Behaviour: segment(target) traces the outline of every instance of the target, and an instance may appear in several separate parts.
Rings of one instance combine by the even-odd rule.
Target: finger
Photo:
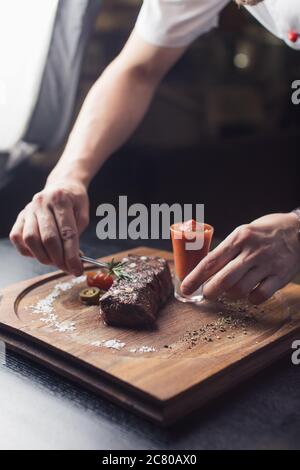
[[[69,198],[61,196],[53,207],[53,211],[62,242],[64,255],[64,259],[67,271],[77,276],[81,275],[83,271],[83,266],[79,256],[79,236],[77,228],[72,204]]]
[[[23,239],[23,231],[25,219],[24,218],[24,211],[22,211],[18,216],[14,225],[10,233],[10,240],[15,247],[23,256],[32,257],[33,257],[33,255],[29,249],[26,246]]]
[[[184,295],[189,295],[196,291],[198,287],[204,284],[207,280],[221,269],[239,254],[239,248],[232,243],[232,234],[224,240],[220,245],[207,255],[185,279],[181,285],[181,290]]]
[[[45,250],[52,263],[60,269],[64,271],[67,271],[64,261],[63,247],[59,232],[57,226],[55,218],[53,214],[47,207],[37,209],[36,213],[41,239]]]
[[[283,286],[283,281],[276,276],[269,276],[264,280],[250,293],[249,298],[250,302],[256,305],[260,304],[271,298],[274,293]]]
[[[226,292],[227,296],[232,299],[235,300],[247,297],[256,286],[267,276],[266,269],[258,268],[254,267],[247,272],[240,281],[234,285],[231,289]]]
[[[35,215],[32,211],[27,210],[25,214],[25,219],[23,231],[23,239],[26,246],[32,253],[38,261],[42,263],[42,264],[51,265],[51,260],[48,256],[43,246],[41,239],[37,220]]]
[[[216,300],[223,294],[229,290],[242,279],[245,274],[251,269],[250,261],[245,262],[244,257],[241,255],[236,258],[232,260],[222,269],[209,280],[204,286],[204,295],[207,299]]]
[[[80,204],[76,204],[75,209],[74,207],[74,212],[76,223],[78,230],[79,234],[81,234],[87,227],[89,223],[89,202],[87,198],[83,198],[80,200]]]

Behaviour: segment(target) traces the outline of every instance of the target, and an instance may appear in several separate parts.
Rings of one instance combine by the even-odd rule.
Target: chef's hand
[[[89,223],[89,205],[87,191],[84,185],[75,181],[63,181],[45,185],[45,189],[34,196],[32,200],[19,215],[10,233],[10,240],[22,255],[37,258],[41,263],[56,266],[60,269],[77,276],[81,275],[83,271],[82,263],[79,257],[79,236]]]
[[[184,295],[190,295],[201,285],[205,283],[204,294],[207,299],[215,300],[224,293],[235,300],[249,296],[249,300],[254,304],[259,304],[267,300],[279,289],[291,281],[300,269],[300,245],[298,237],[299,223],[297,215],[293,213],[273,214],[262,217],[247,225],[240,226],[231,233],[218,247],[208,254],[186,278],[183,282],[181,288]]]

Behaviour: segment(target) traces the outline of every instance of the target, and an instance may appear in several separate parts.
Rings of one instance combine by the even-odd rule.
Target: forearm
[[[156,87],[156,80],[150,80],[137,68],[125,68],[120,59],[116,59],[106,70],[90,91],[87,97],[71,134],[64,152],[59,162],[50,175],[48,181],[52,182],[66,177],[75,179],[87,186],[109,156],[119,148],[132,134],[142,119],[148,108]]]

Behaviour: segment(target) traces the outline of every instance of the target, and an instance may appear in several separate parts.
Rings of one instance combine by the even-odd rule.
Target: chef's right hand
[[[45,189],[34,196],[32,200],[19,215],[10,233],[10,240],[22,255],[34,257],[43,264],[54,265],[60,269],[76,276],[82,275],[83,266],[79,256],[79,236],[87,226],[89,221],[89,204],[87,190],[85,186],[77,182],[66,182],[46,184]]]

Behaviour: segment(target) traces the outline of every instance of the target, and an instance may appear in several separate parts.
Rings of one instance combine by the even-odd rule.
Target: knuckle
[[[54,233],[49,232],[44,235],[42,239],[44,245],[48,246],[52,246],[56,242],[57,238],[56,234]]]
[[[41,204],[44,202],[44,196],[42,192],[38,193],[33,197],[33,202],[35,202],[35,203],[40,205]]]
[[[217,257],[214,255],[213,254],[209,254],[206,258],[204,262],[203,263],[203,267],[205,271],[209,271],[214,268],[215,265],[217,261]]]
[[[61,188],[53,190],[53,191],[51,195],[51,200],[54,205],[63,205],[67,202],[68,198],[68,194],[66,190]]]
[[[9,235],[10,241],[14,244],[19,244],[21,241],[21,237],[20,233],[13,231],[11,231]]]
[[[60,233],[61,233],[61,237],[63,241],[73,240],[76,239],[77,235],[76,231],[71,227],[69,227],[65,226],[67,227],[62,227]]]
[[[34,246],[36,244],[37,240],[37,238],[35,234],[31,232],[29,232],[24,234],[24,241],[26,245],[30,246]]]
[[[250,225],[242,225],[236,229],[234,240],[235,244],[239,246],[240,246],[246,243],[250,240],[252,239],[253,233],[251,228]]]

